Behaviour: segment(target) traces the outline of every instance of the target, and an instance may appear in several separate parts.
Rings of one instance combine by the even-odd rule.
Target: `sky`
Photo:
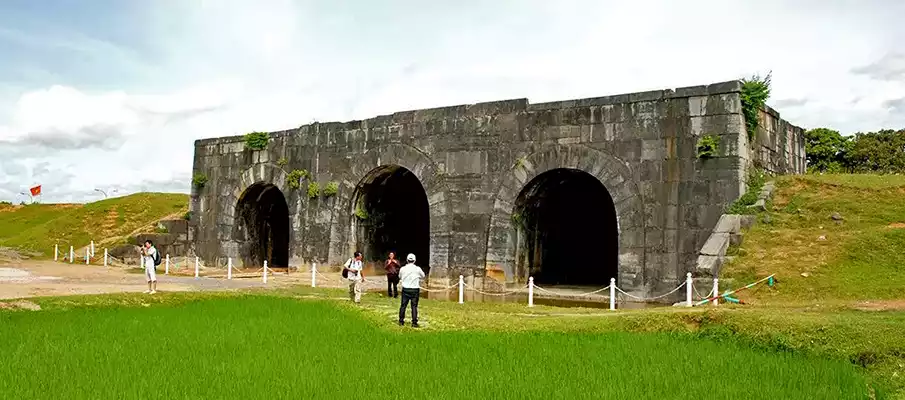
[[[82,202],[141,191],[189,193],[194,139],[294,128],[315,121],[346,121],[406,110],[518,98],[542,102],[699,85],[772,72],[773,91],[769,102],[785,119],[803,128],[830,127],[844,133],[905,128],[905,23],[905,2],[897,0],[823,1],[741,0],[635,0],[631,1],[465,0],[306,1],[274,0],[5,0],[0,1],[0,201],[28,201],[28,187],[42,184],[42,202]]]

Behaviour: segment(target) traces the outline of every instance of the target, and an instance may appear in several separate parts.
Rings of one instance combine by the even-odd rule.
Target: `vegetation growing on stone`
[[[325,197],[331,197],[337,194],[338,192],[338,183],[334,181],[331,181],[326,184],[323,190],[323,193]]]
[[[188,221],[191,220],[192,214],[192,212],[190,211],[186,211],[183,215],[183,219]]]
[[[284,157],[283,157],[278,160],[277,160],[276,164],[281,167],[288,165],[288,159]]]
[[[262,150],[266,148],[270,140],[270,135],[266,132],[251,132],[244,135],[244,139],[246,148],[253,150]]]
[[[193,174],[192,181],[192,183],[195,188],[199,189],[203,189],[208,181],[208,177],[204,174],[200,172]]]
[[[308,186],[307,187],[307,195],[309,199],[313,199],[318,197],[320,193],[319,185],[318,182],[309,182]]]
[[[359,205],[356,209],[354,213],[355,217],[359,219],[360,220],[367,220],[369,216],[367,210],[363,207]]]
[[[712,158],[717,156],[719,143],[719,137],[712,135],[703,135],[699,140],[697,146],[697,154],[698,158],[703,159],[707,159]]]
[[[771,90],[771,73],[768,73],[764,78],[756,74],[749,78],[740,80],[742,83],[740,96],[742,109],[746,125],[749,140],[754,140],[758,126],[759,128],[759,113],[765,106]]]
[[[301,181],[308,178],[309,174],[307,170],[302,169],[300,170],[293,170],[287,174],[286,181],[286,185],[288,188],[293,190],[301,188]]]
[[[739,214],[743,215],[754,213],[748,207],[756,202],[759,195],[766,181],[766,175],[762,169],[753,168],[748,172],[747,188],[744,194],[730,205],[727,211],[728,214]]]

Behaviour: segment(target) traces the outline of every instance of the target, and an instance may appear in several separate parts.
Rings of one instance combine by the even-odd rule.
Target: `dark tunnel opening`
[[[597,178],[583,171],[572,169],[555,169],[537,176],[523,188],[517,199],[513,216],[513,222],[519,231],[518,261],[521,268],[527,268],[529,276],[533,276],[535,283],[551,285],[582,285],[607,286],[611,278],[617,278],[618,268],[618,226],[615,207],[608,191]]]
[[[357,196],[353,199],[356,236],[355,247],[361,251],[366,262],[379,271],[383,271],[383,262],[387,257],[389,252],[394,252],[401,264],[405,264],[405,258],[408,253],[413,253],[416,257],[416,264],[428,273],[430,268],[429,251],[430,229],[430,216],[427,195],[417,176],[407,169],[399,166],[384,166],[371,171],[358,187]]]
[[[237,217],[240,223],[240,256],[245,267],[261,267],[266,259],[269,268],[288,268],[289,259],[290,223],[288,205],[282,192],[273,184],[258,183],[249,187],[242,195],[237,205]]]

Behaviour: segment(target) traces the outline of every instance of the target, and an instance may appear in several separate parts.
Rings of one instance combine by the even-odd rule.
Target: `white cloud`
[[[80,32],[65,35],[2,30],[0,36],[24,46],[75,51],[100,61],[107,53],[115,62],[94,64],[93,71],[110,77],[110,86],[89,85],[48,63],[47,74],[31,74],[47,84],[23,89],[14,82],[0,82],[0,123],[0,157],[12,158],[25,169],[9,166],[19,178],[0,183],[0,199],[37,181],[46,182],[47,201],[92,199],[94,187],[122,187],[123,191],[160,187],[188,191],[194,139],[294,127],[309,122],[357,119],[403,110],[523,97],[538,102],[705,84],[773,70],[774,91],[770,102],[791,122],[806,127],[829,126],[845,133],[905,126],[905,112],[900,105],[905,93],[901,54],[905,54],[905,28],[895,16],[905,14],[905,3],[881,0],[857,4],[839,1],[715,1],[670,2],[665,0],[617,1],[466,0],[434,4],[405,0],[348,5],[338,2],[273,0],[264,3],[235,0],[189,2],[161,0],[128,15],[144,34],[135,48]],[[123,75],[140,80],[120,82]]]

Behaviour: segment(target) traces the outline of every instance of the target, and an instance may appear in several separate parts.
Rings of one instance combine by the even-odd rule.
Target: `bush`
[[[195,173],[192,178],[192,182],[193,186],[199,189],[203,189],[208,181],[208,179],[206,175],[202,173],[198,172],[200,173]]]
[[[300,188],[301,180],[306,179],[309,177],[308,171],[303,169],[304,170],[294,170],[289,173],[286,178],[286,183],[287,187],[294,190]]]
[[[368,219],[369,216],[367,212],[363,207],[359,206],[360,207],[357,207],[354,213],[355,217],[359,219],[360,220],[364,220]]]
[[[338,192],[338,183],[334,181],[330,181],[332,182],[328,182],[324,188],[323,193],[325,197],[331,197],[337,194]]]
[[[307,191],[307,195],[309,199],[313,199],[318,197],[319,193],[319,184],[316,182],[311,182],[308,184]]]
[[[192,212],[191,211],[187,211],[183,216],[183,219],[187,221],[190,221],[192,216]]]
[[[754,140],[759,123],[758,115],[761,110],[765,108],[766,102],[770,95],[771,73],[768,73],[763,79],[758,75],[754,75],[750,78],[746,79],[742,79],[742,84],[740,96],[741,100],[742,110],[746,124],[748,136],[749,140]]]
[[[281,157],[276,163],[278,166],[282,167],[288,165],[288,161],[285,157]]]
[[[718,136],[709,135],[705,135],[700,138],[697,145],[697,152],[698,158],[705,159],[716,157],[718,152],[719,140]]]
[[[269,134],[266,132],[252,132],[244,135],[245,144],[246,148],[253,150],[262,150],[266,148],[269,142],[270,138]]]

